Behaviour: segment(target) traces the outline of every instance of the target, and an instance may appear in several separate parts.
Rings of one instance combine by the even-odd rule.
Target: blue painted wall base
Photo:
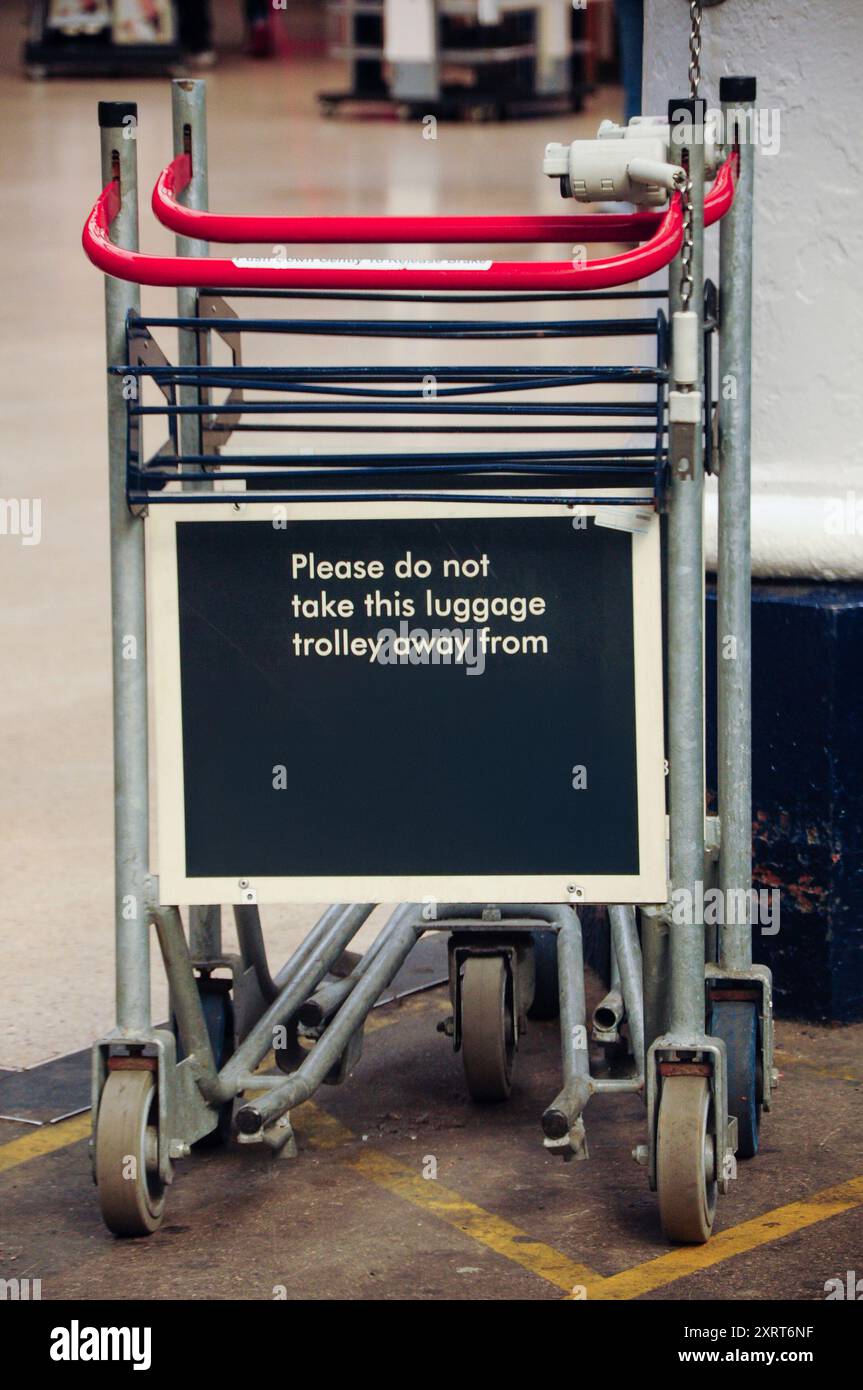
[[[755,926],[754,959],[773,968],[777,1014],[809,1020],[847,1022],[863,1019],[863,724],[860,713],[863,678],[863,586],[764,584],[753,585],[753,886],[780,889],[779,933],[766,936]],[[716,595],[709,590],[707,607],[708,709],[708,787],[712,809],[716,804],[716,713],[715,709]]]

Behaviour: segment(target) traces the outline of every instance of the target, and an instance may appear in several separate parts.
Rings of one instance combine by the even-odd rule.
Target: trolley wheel
[[[116,1236],[137,1237],[151,1235],[162,1224],[165,1202],[164,1185],[159,1175],[158,1130],[156,1110],[157,1094],[154,1076],[151,1071],[120,1070],[109,1073],[101,1096],[96,1129],[96,1177],[103,1221]]]
[[[46,79],[48,75],[48,69],[46,65],[40,64],[28,64],[25,69],[25,74],[29,80],[38,82]]]
[[[511,1092],[515,1035],[512,996],[505,960],[502,956],[469,956],[465,962],[461,983],[461,1045],[465,1075],[469,1094],[473,1100],[484,1102],[506,1100]]]
[[[202,978],[197,981],[205,1021],[217,1069],[221,1071],[233,1053],[234,1026],[233,1011],[227,980]],[[192,1148],[203,1149],[219,1147],[229,1142],[233,1128],[234,1101],[230,1098],[219,1106],[217,1123],[214,1129],[195,1142]],[[172,1029],[177,1037],[177,1061],[181,1061],[185,1055],[175,1018]]]
[[[556,1019],[559,1015],[559,984],[557,954],[557,933],[550,930],[533,930],[531,934],[533,945],[535,977],[535,983],[533,1000],[528,1011],[528,1018],[539,1021]]]
[[[754,1002],[743,1000],[716,1001],[712,1005],[710,1028],[711,1035],[722,1038],[726,1046],[729,1114],[737,1118],[738,1130],[737,1156],[742,1159],[752,1158],[758,1152],[760,1111],[761,1071],[757,1006]]]
[[[657,1180],[661,1221],[664,1234],[670,1241],[700,1245],[710,1238],[715,1214],[716,1182],[714,1147],[708,1124],[711,1106],[710,1086],[708,1078],[685,1075],[666,1077],[663,1082],[658,1121],[657,1146]]]

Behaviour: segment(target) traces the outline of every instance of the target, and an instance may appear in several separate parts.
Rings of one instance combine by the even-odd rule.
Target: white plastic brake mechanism
[[[622,127],[611,121],[602,121],[595,140],[577,140],[568,145],[553,143],[546,146],[543,168],[545,174],[560,181],[562,195],[583,202],[622,201],[645,207],[660,207],[666,203],[669,192],[682,189],[686,178],[685,171],[675,157],[678,152],[667,119],[638,116]],[[709,112],[705,131],[705,174],[712,177],[718,167],[719,157],[715,121]]]

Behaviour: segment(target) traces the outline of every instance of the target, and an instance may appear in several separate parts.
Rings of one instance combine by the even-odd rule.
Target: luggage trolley
[[[680,102],[682,126],[652,121],[647,155],[618,131],[590,152],[649,205],[624,216],[365,218],[234,217],[208,213],[204,83],[173,83],[174,157],[153,190],[155,214],[177,233],[177,258],[139,254],[133,103],[100,104],[104,188],[83,230],[86,253],[106,274],[115,728],[117,1027],[94,1046],[94,1168],[105,1223],[118,1235],[147,1235],[161,1224],[174,1166],[196,1144],[230,1137],[292,1153],[291,1110],[356,1065],[366,1016],[424,931],[448,931],[453,1018],[443,1027],[463,1053],[468,1090],[475,1099],[504,1099],[525,1018],[560,1014],[563,1086],[542,1116],[545,1147],[566,1157],[587,1158],[583,1111],[592,1094],[635,1091],[646,1101],[648,1143],[637,1147],[670,1240],[706,1241],[738,1155],[754,1153],[773,1078],[769,971],[752,964],[749,915],[706,931],[696,889],[707,878],[747,902],[750,884],[748,467],[752,148],[732,132],[728,146],[705,145],[702,103]],[[320,727],[336,709],[353,750],[401,718],[400,701],[371,723],[360,682],[317,676],[291,708],[282,704],[292,652],[280,634],[290,572],[301,604],[310,561],[283,538],[303,534],[352,556],[372,517],[378,554],[405,562],[417,537],[472,558],[496,534],[502,582],[532,564],[560,599],[554,632],[565,651],[603,631],[628,652],[632,714],[608,649],[586,673],[512,666],[510,721],[492,726],[528,789],[533,775],[516,738],[526,698],[551,728],[585,695],[609,776],[600,806],[625,851],[595,835],[595,862],[564,874],[547,859],[585,821],[550,798],[502,819],[497,805],[513,783],[495,783],[466,821],[463,796],[404,798],[399,815],[346,798],[325,778],[302,777],[305,739],[323,757]],[[206,258],[205,243],[609,242],[639,243],[613,257],[562,261],[301,261],[287,256]],[[719,817],[704,818],[702,491],[705,465],[720,475],[719,635],[734,638],[735,661],[719,661]],[[612,986],[592,1020],[615,1065],[592,1074],[588,1046],[580,904],[610,903]],[[276,823],[248,771],[259,734],[274,724],[299,731],[293,750],[305,801]],[[275,976],[267,962],[259,907],[269,901],[318,901],[333,882],[346,889]],[[147,616],[155,658],[159,874],[149,864]],[[394,872],[377,824],[402,848],[412,816],[442,840],[434,867]],[[149,925],[155,925],[170,987],[174,1027],[153,1028],[149,1004]],[[471,755],[476,687],[461,671],[447,727]],[[667,618],[667,775],[665,779],[658,587],[661,519]],[[583,159],[577,145],[546,151],[546,171],[577,196]],[[702,227],[721,218],[721,297],[702,279]],[[398,363],[336,362],[337,346],[398,340]],[[399,901],[371,948],[358,957],[349,945],[377,901]],[[563,363],[501,363],[507,344],[561,342]],[[177,286],[177,317],[142,316],[140,285]],[[272,365],[273,340],[323,343],[322,361]],[[571,340],[623,348],[636,362],[572,363]],[[724,79],[723,112],[745,114],[755,97],[752,79]],[[219,903],[233,905],[240,955],[223,952]],[[669,290],[620,288],[669,266]],[[737,387],[712,401],[716,329],[720,375]],[[434,366],[406,361],[413,346],[431,343]],[[158,345],[168,330],[177,330],[176,363]],[[344,303],[361,304],[361,319],[329,316]],[[457,361],[476,342],[491,364]],[[716,173],[705,198],[703,164],[710,149]],[[666,784],[670,801],[670,886],[666,869]],[[154,424],[168,435],[152,453],[145,437]],[[238,875],[235,841],[254,869]],[[273,1049],[277,1071],[255,1071]],[[408,760],[390,779],[409,784]],[[480,764],[492,783],[499,757]],[[481,850],[494,872],[472,869]],[[276,316],[251,317],[266,301]]]

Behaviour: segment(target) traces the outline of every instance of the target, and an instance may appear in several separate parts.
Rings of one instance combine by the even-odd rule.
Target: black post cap
[[[137,122],[137,103],[133,101],[99,101],[98,106],[98,119],[100,128],[121,128],[130,116]]]
[[[674,100],[670,100],[668,104],[668,116],[669,124],[677,123],[688,117],[694,124],[704,124],[706,112],[706,101],[702,98],[681,98]]]
[[[721,102],[754,102],[756,95],[756,78],[743,76],[722,76],[719,82],[719,96]]]

